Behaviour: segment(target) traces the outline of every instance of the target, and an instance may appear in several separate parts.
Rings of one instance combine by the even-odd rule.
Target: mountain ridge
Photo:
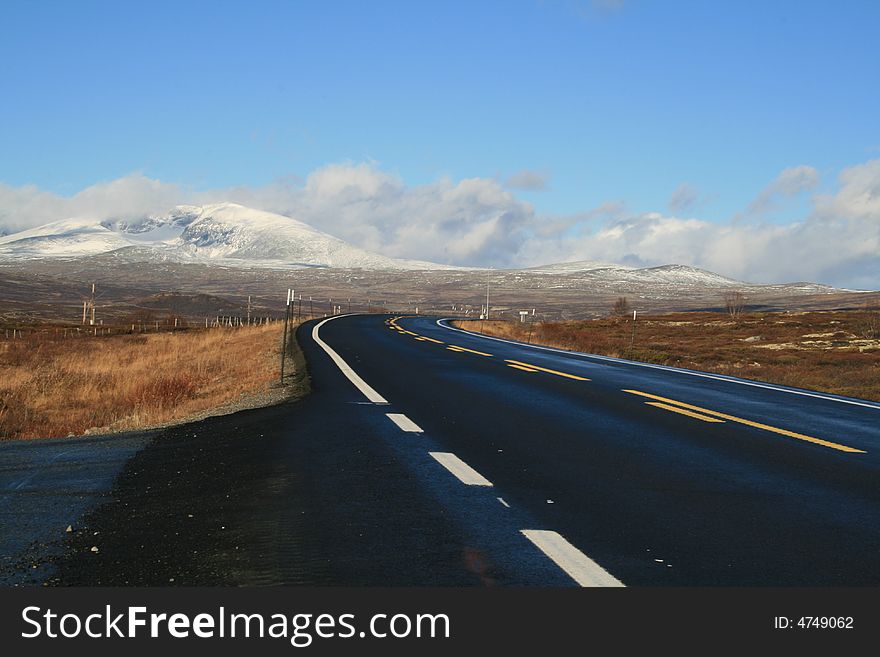
[[[137,247],[149,247],[162,254],[163,259],[212,262],[243,266],[272,264],[276,266],[422,270],[459,268],[424,261],[395,259],[356,247],[294,218],[226,202],[201,206],[181,205],[166,213],[131,219],[107,219],[73,218],[48,223],[38,227],[0,237],[0,258],[50,258],[95,255]]]
[[[74,259],[107,255],[120,262],[141,263],[169,262],[210,264],[241,268],[318,268],[371,270],[476,272],[497,271],[473,267],[459,267],[415,260],[396,259],[359,248],[292,217],[225,202],[200,206],[179,204],[163,214],[114,219],[71,218],[52,222],[30,229],[0,236],[0,260]],[[560,276],[601,285],[620,284],[631,286],[675,286],[725,288],[760,285],[741,281],[689,265],[671,264],[649,267],[640,267],[600,261],[580,260],[505,271],[537,277]],[[802,283],[814,289],[833,289],[820,284]]]

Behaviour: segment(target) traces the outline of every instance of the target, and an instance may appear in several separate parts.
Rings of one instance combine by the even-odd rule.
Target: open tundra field
[[[455,323],[462,328],[495,336],[570,350],[598,354],[728,375],[859,398],[880,401],[880,310],[866,309],[857,311],[748,313],[735,320],[721,313],[684,313],[638,317],[635,327],[631,318],[609,318],[587,321],[541,321],[524,323],[508,321],[460,321]]]
[[[346,312],[388,311],[479,315],[488,286],[493,313],[506,318],[516,317],[520,310],[535,308],[543,319],[565,320],[603,317],[618,296],[626,296],[639,312],[662,313],[724,309],[724,295],[733,289],[743,293],[750,311],[858,309],[869,301],[880,301],[880,293],[842,290],[811,283],[762,285],[738,282],[692,268],[672,266],[638,270],[610,269],[580,269],[560,266],[525,270],[376,270],[315,267],[285,268],[162,261],[134,261],[122,251],[85,257],[8,261],[0,260],[0,322],[77,321],[92,283],[97,283],[97,316],[107,321],[125,322],[160,318],[172,312],[197,324],[220,315],[245,315],[249,296],[254,316],[281,317],[288,287],[303,295],[302,312],[307,314],[310,304],[315,316],[333,312],[334,305]]]
[[[12,330],[0,329],[0,439],[61,437],[73,434],[108,432],[153,426],[189,418],[219,407],[264,403],[280,391],[271,387],[278,380],[281,323],[268,325],[145,333],[104,335],[33,325],[11,337]]]

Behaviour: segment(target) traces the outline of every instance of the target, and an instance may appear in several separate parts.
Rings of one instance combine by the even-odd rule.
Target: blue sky
[[[717,223],[741,221],[755,199],[788,167],[810,166],[817,177],[761,210],[760,222],[783,224],[803,220],[816,210],[810,195],[838,193],[840,172],[880,158],[879,2],[707,2],[534,0],[495,2],[375,2],[19,2],[0,5],[0,183],[70,196],[92,185],[136,174],[194,191],[301,181],[327,165],[364,162],[410,187],[474,178],[497,180],[541,217],[572,216],[608,203],[622,204],[630,215],[657,212]],[[684,184],[686,202],[669,207],[672,194]]]

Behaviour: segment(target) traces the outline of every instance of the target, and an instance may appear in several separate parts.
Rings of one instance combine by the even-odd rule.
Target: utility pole
[[[248,295],[247,308],[247,324],[250,325],[251,323],[251,295]]]

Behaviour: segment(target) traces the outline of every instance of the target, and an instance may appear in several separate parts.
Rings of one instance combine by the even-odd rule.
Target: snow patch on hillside
[[[97,221],[90,219],[67,219],[0,238],[0,256],[11,258],[43,258],[94,255],[125,249],[124,253],[132,257],[143,255],[143,249],[128,249],[128,247],[151,247],[161,250],[161,259],[224,261],[241,266],[271,264],[286,266],[420,270],[457,268],[427,262],[395,259],[355,247],[293,218],[229,203],[221,203],[204,206],[178,206],[166,214],[135,219]]]

